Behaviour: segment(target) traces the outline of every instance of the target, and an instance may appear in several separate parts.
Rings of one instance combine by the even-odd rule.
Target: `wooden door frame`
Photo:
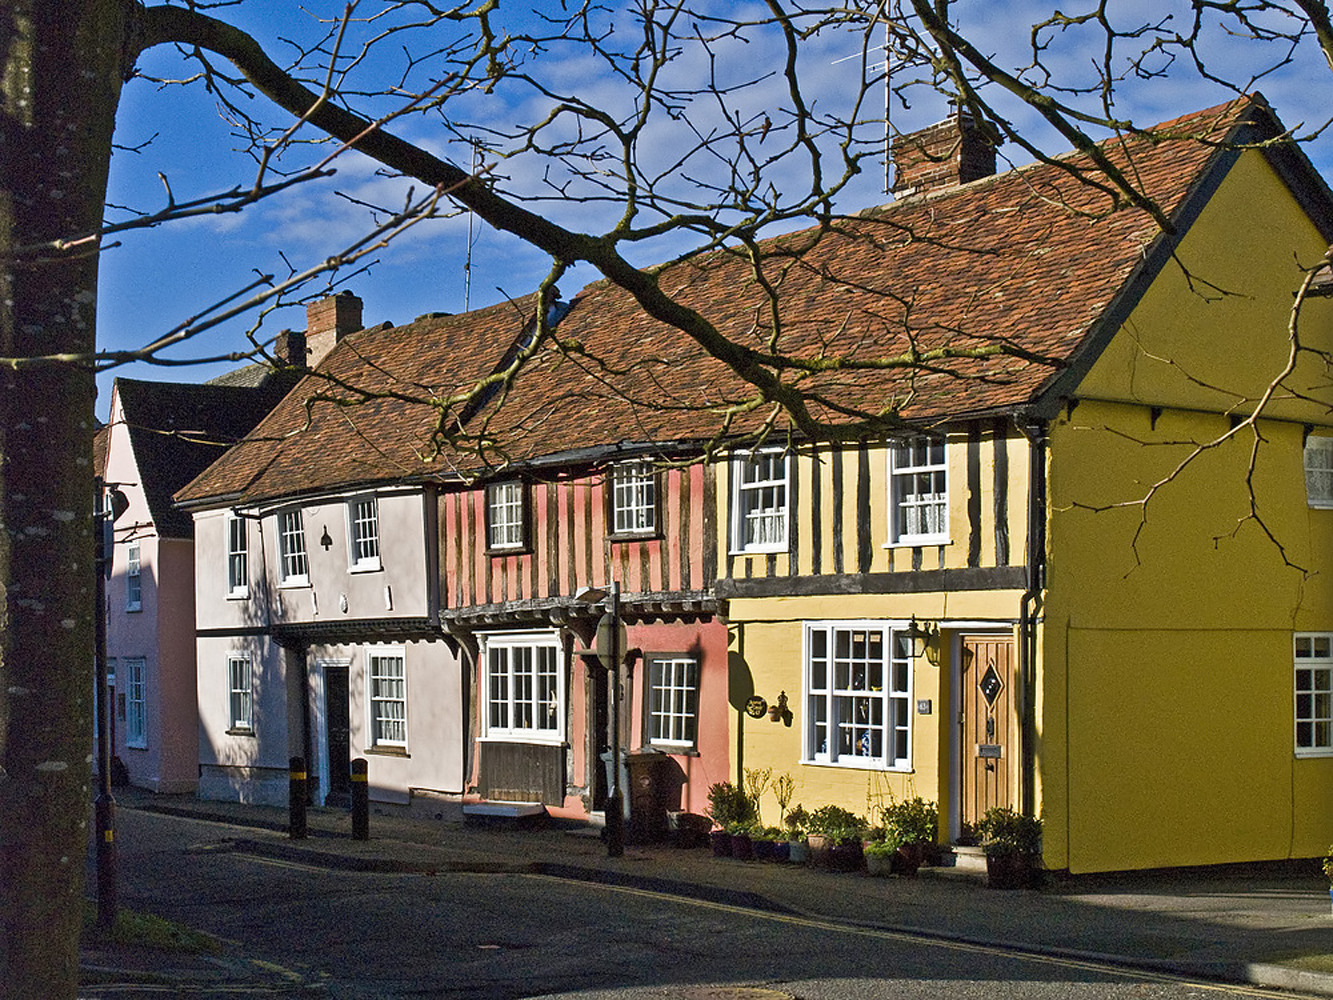
[[[1018,700],[1021,696],[1021,679],[1017,675],[1018,638],[1012,627],[957,627],[950,632],[950,754],[949,758],[950,778],[950,806],[948,820],[948,832],[951,840],[956,840],[961,831],[964,788],[965,742],[964,692],[962,688],[963,668],[963,643],[966,638],[1008,639],[1012,646],[1011,661],[1015,672],[1008,681],[1012,687],[1009,706],[1011,741],[1016,744],[1005,759],[1005,766],[1011,768],[1021,742],[1021,726]],[[1010,778],[1012,804],[1017,807],[1019,775],[1012,771]]]

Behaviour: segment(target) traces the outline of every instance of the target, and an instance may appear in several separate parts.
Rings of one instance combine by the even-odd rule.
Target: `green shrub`
[[[709,813],[716,826],[729,832],[740,832],[757,821],[758,815],[753,800],[740,788],[729,782],[720,782],[712,785],[708,793]]]
[[[881,810],[884,830],[884,839],[895,846],[920,842],[935,843],[938,827],[938,811],[936,803],[916,796],[893,802]]]
[[[817,808],[809,815],[808,833],[829,837],[836,840],[846,840],[859,839],[867,827],[864,819],[844,808],[834,805],[825,805]]]
[[[792,840],[800,840],[804,838],[809,828],[810,816],[802,805],[798,804],[784,813],[784,825],[788,838]]]
[[[1024,816],[1009,807],[991,808],[977,824],[976,829],[982,840],[983,849],[987,855],[1021,854],[1039,854],[1042,829],[1041,819]]]

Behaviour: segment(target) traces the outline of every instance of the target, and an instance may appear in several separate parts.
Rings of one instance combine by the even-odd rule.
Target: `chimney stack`
[[[892,141],[891,154],[894,166],[894,180],[891,191],[898,198],[941,190],[995,174],[996,149],[1003,141],[997,129],[989,123],[979,123],[966,111],[955,110],[944,120],[919,131],[898,136]]]
[[[307,305],[307,328],[305,334],[308,367],[314,368],[345,335],[362,330],[362,300],[351,292],[345,290],[334,296],[328,296]]]
[[[273,352],[274,360],[280,364],[298,367],[306,367],[307,361],[306,334],[300,331],[284,330],[275,337]]]

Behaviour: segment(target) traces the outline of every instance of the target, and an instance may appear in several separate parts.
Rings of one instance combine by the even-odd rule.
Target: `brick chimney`
[[[1002,139],[997,129],[988,123],[978,123],[966,111],[954,111],[948,118],[919,131],[898,136],[892,141],[891,154],[894,166],[894,180],[891,190],[896,197],[906,197],[944,189],[995,174],[996,150]]]
[[[299,367],[304,367],[307,363],[306,333],[300,331],[284,330],[275,337],[273,352],[274,360],[281,364]]]
[[[362,330],[362,300],[351,292],[345,290],[334,296],[328,296],[307,305],[307,327],[305,335],[307,355],[306,363],[313,369],[345,335]]]

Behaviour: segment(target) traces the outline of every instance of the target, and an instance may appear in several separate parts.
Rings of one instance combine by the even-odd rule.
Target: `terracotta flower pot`
[[[724,830],[715,830],[710,832],[709,837],[712,852],[715,857],[732,857],[732,849],[731,835]]]
[[[988,884],[991,888],[1002,889],[1019,889],[1031,887],[1034,881],[1034,868],[1031,856],[1026,853],[1013,852],[998,854],[986,854]]]

